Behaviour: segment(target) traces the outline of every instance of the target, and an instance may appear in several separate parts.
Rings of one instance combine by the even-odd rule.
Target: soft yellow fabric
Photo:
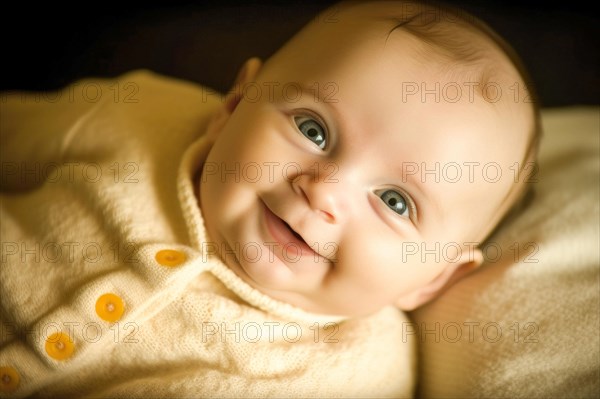
[[[533,178],[538,179],[533,200],[527,209],[493,237],[487,251],[488,262],[481,270],[461,281],[434,302],[412,313],[419,340],[419,397],[431,398],[597,398],[600,391],[600,326],[599,322],[600,218],[599,214],[600,158],[600,113],[598,107],[574,107],[543,110],[543,121],[545,132],[541,148],[539,171]]]
[[[273,300],[250,287],[204,249],[207,240],[191,180],[207,150],[201,137],[209,116],[221,101],[197,86],[141,71],[112,80],[84,80],[56,94],[18,94],[4,97],[1,104],[2,172],[1,220],[2,264],[0,271],[1,306],[0,365],[16,369],[21,383],[13,393],[0,392],[1,397],[410,397],[414,380],[412,341],[403,336],[406,319],[396,308],[386,308],[369,318],[351,320],[312,314]],[[74,354],[64,361],[53,360],[44,350],[46,337],[61,330],[73,338]],[[122,318],[113,324],[96,315],[96,300],[108,292],[119,297],[125,306]],[[177,266],[161,266],[154,256],[166,248],[185,255],[185,262]]]

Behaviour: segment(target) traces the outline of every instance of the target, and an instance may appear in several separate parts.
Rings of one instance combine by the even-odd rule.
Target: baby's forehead
[[[291,40],[270,60],[272,64],[282,63],[281,68],[290,67],[283,62],[297,63],[303,58],[324,69],[333,64],[324,62],[335,60],[344,61],[344,56],[350,51],[364,50],[364,62],[381,63],[381,53],[374,56],[368,49],[390,48],[390,55],[394,50],[405,59],[414,59],[420,68],[432,70],[472,85],[475,93],[486,96],[495,101],[494,92],[496,80],[505,80],[508,86],[519,81],[519,73],[514,67],[510,58],[495,42],[490,29],[477,27],[476,20],[464,19],[426,4],[416,4],[408,2],[339,3],[323,13],[323,17],[316,18]],[[362,68],[364,63],[354,62],[347,67]],[[486,84],[493,79],[492,85]]]

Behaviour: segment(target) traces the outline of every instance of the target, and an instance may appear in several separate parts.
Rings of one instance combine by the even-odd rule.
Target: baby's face
[[[351,315],[365,314],[394,303],[426,286],[451,265],[472,261],[477,243],[495,224],[504,199],[514,181],[513,170],[525,152],[527,118],[510,104],[488,103],[461,82],[448,79],[435,68],[422,65],[412,54],[415,40],[404,34],[395,34],[387,40],[376,32],[364,32],[359,46],[351,31],[331,38],[327,45],[318,37],[305,36],[293,50],[265,65],[246,91],[247,98],[241,101],[218,135],[206,161],[200,184],[201,205],[211,246],[237,275],[254,287],[272,297],[314,312]],[[451,89],[457,85],[463,90],[459,100]],[[422,97],[423,88],[430,92]]]

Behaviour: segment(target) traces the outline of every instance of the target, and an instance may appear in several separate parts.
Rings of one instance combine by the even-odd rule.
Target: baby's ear
[[[426,285],[402,296],[396,302],[396,306],[402,310],[409,311],[414,309],[428,302],[433,299],[457,281],[479,267],[483,262],[483,256],[481,250],[475,248],[470,251],[463,251],[461,258],[454,262],[448,264],[444,270],[439,275]]]
[[[254,80],[262,66],[260,59],[254,57],[247,60],[240,69],[231,89],[224,99],[222,104],[213,115],[207,128],[206,135],[213,142],[241,100],[244,89],[244,85]]]
[[[238,72],[237,76],[231,89],[225,98],[224,105],[226,111],[230,114],[233,112],[241,100],[245,85],[253,81],[258,73],[262,66],[262,61],[258,58],[254,57],[245,61],[245,62]]]

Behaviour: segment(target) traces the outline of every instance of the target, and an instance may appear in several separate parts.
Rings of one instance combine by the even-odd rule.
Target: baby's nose
[[[348,188],[345,189],[339,181],[328,181],[317,176],[309,174],[299,174],[292,182],[292,187],[296,193],[304,198],[310,208],[316,212],[328,223],[339,223],[342,219],[348,207],[349,195]]]

